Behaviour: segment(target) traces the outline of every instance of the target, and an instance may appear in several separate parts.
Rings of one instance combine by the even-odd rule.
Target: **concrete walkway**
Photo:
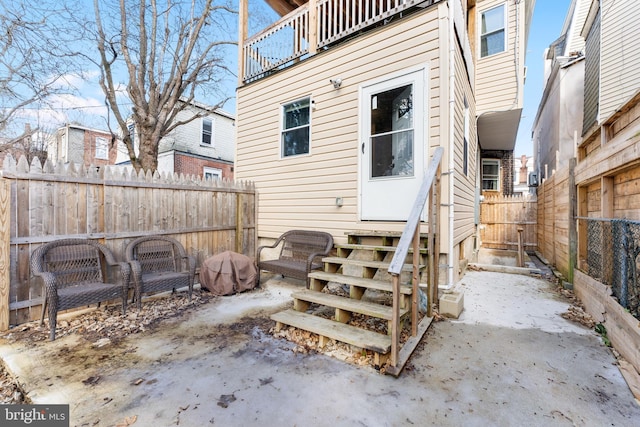
[[[71,408],[71,425],[102,426],[126,425],[143,426],[397,426],[626,426],[639,425],[640,408],[618,370],[614,356],[594,332],[559,317],[569,304],[555,293],[548,282],[528,276],[472,271],[459,284],[465,291],[465,309],[459,320],[434,322],[399,378],[382,375],[372,369],[352,366],[322,354],[295,354],[291,343],[272,337],[267,330],[273,325],[267,316],[289,302],[290,293],[302,286],[296,282],[271,279],[259,290],[230,297],[218,298],[180,318],[165,320],[158,328],[126,338],[118,344],[97,348],[75,335],[65,336],[53,341],[27,344],[0,342],[0,355],[13,373],[17,375],[34,403],[69,403]]]

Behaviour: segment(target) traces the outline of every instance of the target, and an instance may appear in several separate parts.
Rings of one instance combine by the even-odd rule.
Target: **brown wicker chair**
[[[190,301],[192,296],[195,272],[195,259],[187,254],[183,246],[175,239],[165,236],[146,236],[134,240],[127,245],[126,252],[126,258],[131,267],[135,289],[134,297],[137,303],[137,307],[141,309],[141,296],[145,293],[172,290],[184,287],[188,287]]]
[[[44,314],[48,305],[48,312],[50,327],[50,340],[55,340],[57,320],[57,313],[63,310],[85,306],[110,300],[121,299],[123,315],[126,311],[126,303],[130,277],[130,268],[128,264],[123,262],[116,262],[112,252],[105,246],[95,241],[84,239],[62,239],[41,245],[31,254],[31,268],[34,275],[42,278],[45,289],[45,299],[42,310],[41,325],[44,321]]]
[[[264,270],[290,277],[306,280],[306,287],[309,288],[309,281],[308,274],[313,270],[322,268],[323,264],[320,258],[329,254],[333,246],[333,239],[330,233],[308,230],[290,230],[280,236],[273,245],[259,247],[257,251],[257,264],[259,270]],[[282,244],[278,259],[268,260],[261,260],[261,251],[266,248],[275,248]]]

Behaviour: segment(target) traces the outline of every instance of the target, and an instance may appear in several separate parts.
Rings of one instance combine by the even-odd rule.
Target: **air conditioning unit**
[[[531,187],[536,187],[539,185],[538,176],[537,172],[530,172],[528,176],[528,186]]]

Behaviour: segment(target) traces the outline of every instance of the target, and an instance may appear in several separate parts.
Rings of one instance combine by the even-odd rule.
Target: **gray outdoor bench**
[[[126,260],[130,262],[135,290],[134,298],[137,304],[137,308],[141,308],[141,298],[144,293],[173,290],[184,287],[188,287],[189,301],[192,297],[195,272],[195,258],[188,255],[180,242],[173,238],[165,236],[146,236],[135,239],[126,246]]]
[[[258,269],[272,272],[283,276],[306,280],[306,287],[309,288],[309,281],[308,274],[313,270],[323,268],[321,257],[328,255],[333,246],[333,239],[330,233],[308,230],[290,230],[281,235],[271,246],[260,246],[257,251],[257,261]],[[275,248],[281,245],[279,256],[275,259],[265,260],[261,260],[261,251],[266,248]]]

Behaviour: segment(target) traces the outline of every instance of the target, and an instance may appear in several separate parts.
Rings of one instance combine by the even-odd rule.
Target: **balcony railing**
[[[282,18],[271,27],[248,39],[243,44],[243,56],[242,81],[246,83],[262,77],[275,70],[283,68],[307,56],[315,54],[319,49],[326,49],[331,44],[352,34],[385,21],[399,13],[415,6],[426,7],[440,1],[438,0],[312,0],[307,4],[300,7]]]

